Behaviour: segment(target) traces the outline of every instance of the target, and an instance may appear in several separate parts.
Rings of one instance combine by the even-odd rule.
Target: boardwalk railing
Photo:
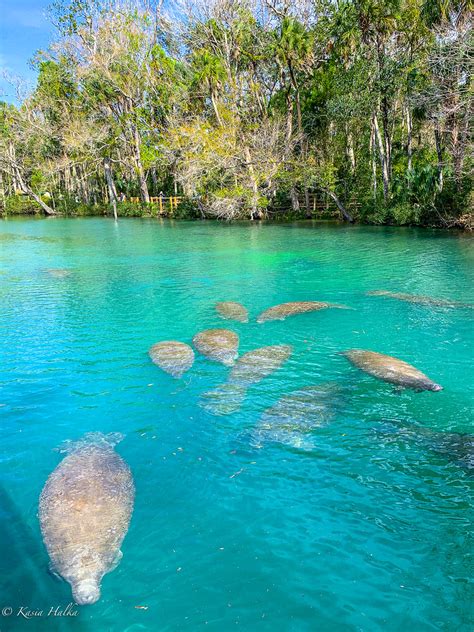
[[[319,196],[315,194],[310,194],[307,201],[304,196],[299,196],[298,199],[301,212],[307,211],[314,217],[335,217],[340,216],[341,212],[331,199],[324,200]],[[172,214],[184,198],[181,196],[152,196],[149,203],[158,206],[158,214]],[[292,212],[290,204],[284,207],[272,206],[269,212],[270,216],[283,212]],[[128,197],[123,196],[119,201],[135,204],[143,203],[139,197]],[[345,205],[348,210],[357,211],[360,206],[359,202],[349,201]],[[310,203],[306,210],[306,202]]]
[[[301,210],[306,210],[306,202],[308,201],[309,205],[307,210],[317,217],[318,215],[333,216],[339,216],[341,213],[333,201],[329,199],[323,200],[320,196],[313,194],[309,194],[308,200],[303,196],[298,196],[299,205]],[[357,202],[351,200],[343,204],[350,211],[357,211],[361,205]]]
[[[165,212],[165,210],[169,210],[170,213],[177,209],[178,205],[183,198],[180,196],[154,196],[150,198],[150,204],[157,204],[159,207],[159,213],[161,214]],[[141,201],[139,197],[132,197],[126,198],[125,196],[119,201],[139,204]]]

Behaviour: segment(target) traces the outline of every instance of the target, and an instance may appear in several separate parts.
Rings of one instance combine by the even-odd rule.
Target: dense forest
[[[2,213],[12,213],[150,215],[162,212],[179,217],[238,219],[339,216],[348,221],[472,228],[472,141],[469,124],[472,111],[472,6],[468,1],[430,0],[196,0],[174,5],[143,1],[101,0],[57,1],[49,12],[57,34],[49,49],[36,54],[37,85],[25,95],[19,81],[17,105],[0,103],[0,184]],[[159,206],[157,196],[177,196],[174,204]]]

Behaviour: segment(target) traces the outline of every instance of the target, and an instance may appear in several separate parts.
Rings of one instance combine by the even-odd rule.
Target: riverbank
[[[474,212],[469,211],[456,217],[444,217],[438,213],[436,222],[431,215],[430,221],[416,221],[415,213],[401,212],[400,206],[378,208],[349,205],[349,210],[356,224],[367,225],[407,226],[464,230],[469,231],[474,230]],[[188,220],[205,219],[215,220],[219,218],[207,213],[192,200],[181,198],[179,202],[171,207],[157,203],[144,204],[135,202],[117,202],[117,218],[163,218]],[[310,220],[322,220],[345,221],[336,207],[328,206],[324,209],[319,208],[316,212],[302,208],[297,213],[290,208],[266,209],[265,216],[258,219],[263,222]],[[109,204],[86,204],[61,200],[59,204],[53,206],[54,213],[53,217],[113,217],[113,210]],[[26,196],[8,196],[0,207],[0,217],[45,215],[43,211],[37,203]],[[232,221],[239,221],[238,217]]]

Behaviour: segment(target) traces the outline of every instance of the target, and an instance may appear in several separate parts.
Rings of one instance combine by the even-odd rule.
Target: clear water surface
[[[473,310],[431,307],[365,295],[367,291],[380,289],[474,302],[472,279],[474,255],[472,238],[461,234],[412,229],[338,226],[319,224],[251,225],[94,219],[20,219],[0,222],[0,360],[1,476],[0,577],[1,606],[14,608],[11,617],[0,616],[0,630],[169,631],[186,630],[325,631],[472,630],[472,485],[468,464],[472,464],[473,344]],[[116,448],[131,466],[136,485],[136,504],[119,567],[104,578],[100,603],[80,608],[76,617],[46,617],[48,609],[72,602],[69,586],[51,576],[39,529],[36,504],[46,478],[63,457],[55,448],[90,431],[121,432],[126,437]],[[202,406],[201,395],[224,381],[229,370],[200,356],[182,380],[174,380],[151,363],[146,352],[153,343],[169,338],[188,342],[201,329],[225,326],[239,333],[241,353],[267,344],[288,343],[295,347],[291,359],[278,371],[250,389],[239,413],[218,417]],[[337,382],[341,394],[329,424],[314,429],[312,450],[276,440],[256,446],[251,437],[262,414],[283,395],[301,386]],[[337,352],[356,346],[395,355],[417,366],[445,388],[441,393],[401,391],[356,370]],[[258,325],[254,320],[262,309],[288,300],[319,300],[347,304],[352,310],[327,310]],[[224,322],[213,309],[216,301],[237,300],[249,307],[252,323]],[[20,605],[44,612],[31,621],[15,614]],[[66,269],[69,275],[47,272]]]

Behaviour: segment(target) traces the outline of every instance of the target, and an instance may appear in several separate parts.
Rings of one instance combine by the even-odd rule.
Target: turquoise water
[[[473,240],[465,235],[425,230],[325,225],[235,225],[99,219],[19,220],[0,222],[0,386],[1,450],[0,605],[14,608],[10,617],[0,615],[0,630],[229,630],[272,631],[472,630],[471,537],[473,487],[468,468],[473,446],[463,434],[472,432],[473,376],[472,368],[473,310],[428,307],[364,294],[379,289],[473,302]],[[56,447],[89,431],[120,432],[126,436],[116,449],[131,466],[136,486],[135,509],[119,567],[103,579],[101,602],[78,609],[77,617],[46,617],[47,610],[71,602],[70,586],[51,577],[38,525],[37,501],[45,480],[62,458]],[[192,370],[176,381],[151,363],[146,352],[153,343],[170,338],[188,342],[201,329],[225,326],[239,333],[241,353],[268,344],[292,344],[295,353],[277,372],[250,388],[240,412],[218,417],[202,406],[201,394],[224,382],[229,370],[198,355]],[[331,382],[340,385],[340,395],[328,425],[314,429],[311,449],[301,449],[277,436],[256,447],[252,437],[261,415],[283,395],[301,387]],[[445,388],[440,393],[400,391],[357,370],[336,352],[357,346],[397,356],[413,364]],[[353,310],[326,310],[259,325],[254,319],[265,308],[289,300],[319,300],[345,304]],[[250,324],[225,322],[213,311],[216,301],[239,300],[250,309]],[[19,606],[45,611],[32,621],[16,615]]]

